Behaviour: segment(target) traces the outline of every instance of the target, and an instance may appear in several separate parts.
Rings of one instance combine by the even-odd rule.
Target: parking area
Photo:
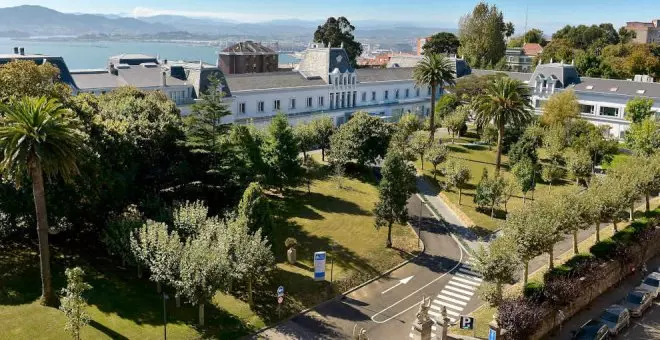
[[[632,290],[641,283],[642,277],[641,273],[635,273],[615,287],[599,297],[587,308],[565,322],[564,323],[560,332],[551,337],[551,339],[564,340],[572,339],[573,331],[577,331],[580,327],[591,319],[597,319],[602,312],[608,307],[614,304],[620,303],[627,295]],[[640,317],[635,317],[631,319],[630,327],[622,331],[615,339],[628,339],[643,340],[660,339],[660,297],[654,301],[649,309]],[[649,271],[657,270],[660,265],[660,257],[656,257],[647,263]]]

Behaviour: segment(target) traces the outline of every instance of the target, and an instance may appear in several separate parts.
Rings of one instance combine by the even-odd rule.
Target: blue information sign
[[[322,251],[319,251],[314,253],[314,277],[315,281],[320,281],[325,280],[325,270],[326,256],[326,252]]]
[[[284,288],[283,286],[279,286],[277,290],[277,297],[280,297],[284,295]]]
[[[490,330],[489,328],[489,333],[488,340],[497,340],[497,335],[495,330],[491,328]]]

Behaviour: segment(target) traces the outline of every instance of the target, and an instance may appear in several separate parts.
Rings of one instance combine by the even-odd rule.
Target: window
[[[273,110],[279,110],[281,109],[281,105],[280,100],[274,100],[273,105]]]
[[[296,109],[296,100],[295,98],[291,98],[290,100],[289,107],[291,109]]]
[[[376,92],[374,91],[372,91],[371,101],[372,99],[372,101],[376,101]]]
[[[399,89],[396,89],[395,92],[395,99],[399,99],[399,93],[400,93]]]
[[[330,96],[330,107],[332,110],[335,106],[335,97],[334,93],[331,93]]]
[[[416,88],[416,97],[419,97],[420,95],[420,89],[418,88]]]
[[[600,115],[603,116],[617,117],[618,116],[619,108],[607,107],[602,106],[601,108],[600,106]]]
[[[584,114],[594,114],[594,105],[580,104],[581,111],[580,112]]]
[[[347,85],[348,83],[348,78],[346,77],[344,77],[344,85]]]
[[[318,99],[318,106],[322,108],[324,107],[324,98],[323,96],[319,96]]]
[[[308,97],[307,100],[307,107],[309,108],[313,106],[313,99],[312,97]]]
[[[409,98],[409,91],[410,93],[409,89],[405,89],[405,98]]]
[[[356,105],[356,103],[357,91],[354,91],[353,94],[353,107],[357,106]]]
[[[430,87],[428,87],[428,94],[426,95],[431,96],[432,92],[432,88]]]
[[[386,90],[384,92],[384,99],[387,100],[389,96],[389,92],[390,91]]]
[[[339,85],[340,84],[338,80],[338,77],[335,77],[335,83],[334,81],[335,85]]]
[[[355,85],[356,81],[356,77],[354,75],[352,78],[352,85]]]
[[[244,114],[245,114],[246,104],[244,103],[239,103],[238,108],[239,113]]]
[[[257,111],[260,112],[264,112],[264,103],[263,101],[259,101],[257,104]]]
[[[346,103],[346,99],[345,92],[342,92],[341,95],[341,108],[344,108]]]
[[[362,100],[362,102],[366,102],[367,97],[367,93],[366,92],[362,92],[361,96]]]

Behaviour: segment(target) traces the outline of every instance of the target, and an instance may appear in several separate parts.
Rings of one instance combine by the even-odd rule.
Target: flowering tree
[[[59,308],[65,315],[67,319],[65,326],[65,330],[72,335],[73,339],[80,340],[80,332],[82,328],[89,323],[89,317],[85,310],[86,301],[82,295],[86,291],[93,287],[83,281],[84,271],[79,267],[65,269],[65,273],[67,280],[67,286],[62,289],[63,298],[61,300],[61,304]]]

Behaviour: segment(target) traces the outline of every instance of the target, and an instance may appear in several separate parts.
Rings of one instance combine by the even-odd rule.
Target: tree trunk
[[[205,313],[204,307],[204,303],[199,303],[199,324],[200,326],[204,326],[204,311]]]
[[[137,274],[138,278],[142,279],[142,269],[140,264],[138,261],[137,266]]]
[[[634,203],[635,202],[631,203],[630,207],[630,211],[629,220],[632,222],[634,219]]]
[[[498,304],[501,302],[502,298],[502,285],[499,281],[497,282],[496,283],[496,300]]]
[[[421,169],[423,172],[424,168],[424,158],[423,154],[420,154],[421,165]]]
[[[433,179],[436,180],[437,172],[437,165],[434,165]]]
[[[307,154],[306,151],[303,151],[303,162],[306,162],[307,158]]]
[[[554,269],[554,246],[555,245],[551,246],[548,253],[549,257],[549,263],[548,261],[549,268],[550,270]]]
[[[162,291],[161,283],[160,282],[156,282],[157,293],[159,293],[159,295]]]
[[[322,161],[325,162],[325,148],[321,148],[322,154]]]
[[[526,285],[527,285],[528,281],[529,267],[529,261],[524,261],[524,266],[523,283],[523,290]]]
[[[461,205],[462,193],[462,189],[460,188],[458,188],[459,194],[459,205]]]
[[[248,303],[250,307],[254,307],[253,295],[252,286],[252,276],[250,275],[248,275],[247,284],[248,285],[247,289],[248,299]]]
[[[595,223],[596,233],[596,243],[600,242],[600,221],[596,221]]]
[[[574,231],[573,232],[573,247],[574,253],[576,256],[579,252],[578,243],[578,231],[576,230]]]
[[[175,297],[176,307],[179,308],[181,307],[181,299],[180,295],[177,294]]]
[[[493,218],[494,216],[494,204],[491,204],[491,216],[489,217]]]
[[[650,210],[650,194],[647,192],[645,195],[645,210],[647,214]]]
[[[42,169],[40,162],[35,156],[31,156],[31,160],[29,161],[30,173],[33,183],[33,195],[35,206],[37,225],[37,230],[39,245],[41,277],[42,289],[41,304],[52,307],[57,305],[57,301],[53,292],[51,278],[50,259],[48,235],[48,225],[44,186]]]
[[[388,235],[386,245],[387,248],[391,248],[392,246],[391,232],[392,226],[392,222],[388,223]]]
[[[618,232],[617,220],[614,218],[612,219],[613,227],[615,233]]]
[[[498,137],[497,141],[496,160],[496,174],[499,174],[501,166],[502,146],[503,137],[504,133],[504,127],[501,123],[499,127],[498,125]]]
[[[435,127],[435,104],[436,100],[437,84],[433,83],[435,84],[431,84],[431,88],[432,92],[431,97],[431,111],[429,119],[430,119],[430,127],[429,125],[430,131],[430,141],[434,141]]]
[[[525,204],[526,200],[526,192],[523,192],[523,206]]]

